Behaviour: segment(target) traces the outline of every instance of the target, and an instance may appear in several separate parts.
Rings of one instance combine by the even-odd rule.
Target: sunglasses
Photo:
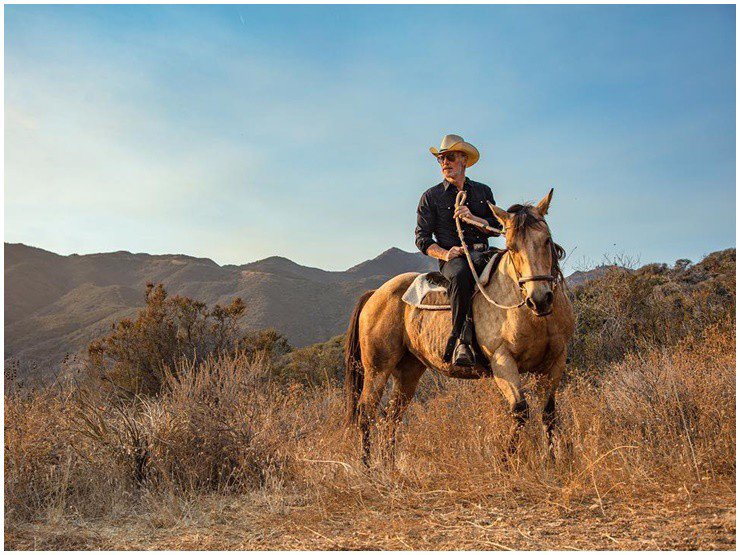
[[[441,164],[446,160],[452,162],[456,160],[458,152],[448,152],[450,153],[446,153],[438,155],[437,158],[438,162]]]

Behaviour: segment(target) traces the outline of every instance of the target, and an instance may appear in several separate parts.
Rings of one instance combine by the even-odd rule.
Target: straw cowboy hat
[[[467,156],[467,162],[466,167],[471,167],[479,160],[480,156],[479,151],[471,144],[465,142],[463,138],[457,135],[446,135],[441,142],[440,148],[430,147],[430,151],[435,157],[446,152],[455,151],[464,152]]]

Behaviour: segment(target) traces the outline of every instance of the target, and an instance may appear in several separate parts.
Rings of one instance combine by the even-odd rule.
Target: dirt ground
[[[452,492],[428,492],[399,499],[397,507],[368,500],[366,505],[347,503],[348,510],[307,505],[303,500],[259,494],[248,496],[212,496],[165,509],[128,513],[102,520],[85,520],[63,516],[48,522],[13,526],[5,531],[5,549],[198,550],[365,550],[382,549],[405,550],[577,550],[590,549],[613,550],[734,550],[736,545],[736,517],[734,491],[725,491],[650,499],[630,504],[598,499],[573,503],[568,507],[547,501],[540,503],[484,498],[473,501],[456,499]]]

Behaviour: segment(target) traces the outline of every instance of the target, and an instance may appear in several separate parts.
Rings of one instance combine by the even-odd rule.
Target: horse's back
[[[387,281],[376,290],[376,293],[381,293],[381,296],[387,295],[392,296],[402,296],[414,280],[419,274],[418,272],[407,272],[395,276]]]

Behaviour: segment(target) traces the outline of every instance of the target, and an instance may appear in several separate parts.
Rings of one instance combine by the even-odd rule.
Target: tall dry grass
[[[360,512],[371,502],[392,506],[433,504],[437,494],[468,502],[495,497],[502,503],[551,503],[563,506],[583,500],[635,499],[682,490],[692,495],[710,488],[735,488],[735,335],[725,326],[711,328],[670,348],[633,353],[594,376],[570,378],[558,395],[559,426],[554,461],[549,457],[539,420],[539,403],[523,433],[519,453],[508,461],[504,454],[512,424],[499,393],[491,381],[456,381],[425,375],[418,399],[410,408],[401,432],[395,469],[379,459],[369,472],[360,466],[356,431],[343,428],[341,387],[336,383],[276,380],[261,357],[236,356],[179,365],[165,383],[160,397],[129,397],[68,384],[35,391],[11,390],[5,396],[5,496],[6,528],[31,521],[123,515],[159,503],[160,508],[211,494],[269,492],[271,500],[292,499],[324,515],[350,510]]]

